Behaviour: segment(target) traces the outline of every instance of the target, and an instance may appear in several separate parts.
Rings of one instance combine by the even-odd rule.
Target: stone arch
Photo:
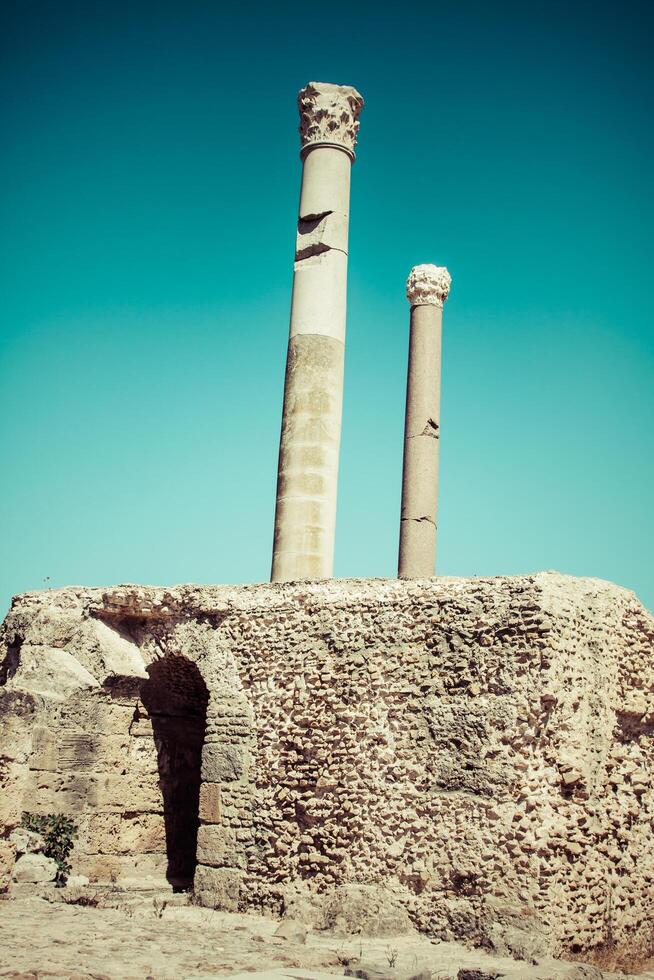
[[[163,799],[167,862],[167,879],[175,890],[186,890],[192,886],[196,865],[202,754],[205,738],[209,692],[198,666],[184,656],[166,656],[150,664],[147,669],[148,679],[141,687],[141,701],[150,718],[156,747],[160,786]]]

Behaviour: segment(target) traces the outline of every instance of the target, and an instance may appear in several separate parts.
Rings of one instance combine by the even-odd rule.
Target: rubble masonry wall
[[[317,905],[344,885],[381,886],[406,908],[415,925],[433,935],[494,943],[527,929],[555,954],[614,952],[625,961],[651,955],[654,945],[654,718],[653,619],[629,592],[596,580],[544,574],[511,578],[408,581],[361,580],[240,587],[71,589],[19,596],[6,621],[3,738],[5,839],[23,810],[70,812],[81,829],[73,867],[96,881],[142,882],[169,874],[166,812],[154,726],[142,695],[151,670],[164,659],[196,666],[208,692],[200,790],[195,891],[207,905],[285,910],[300,892]]]

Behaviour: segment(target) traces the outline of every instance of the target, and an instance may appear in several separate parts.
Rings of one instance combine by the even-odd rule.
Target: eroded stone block
[[[15,850],[9,841],[5,840],[0,840],[0,889],[6,888],[9,883],[11,878],[16,856]]]
[[[109,855],[120,854],[142,854],[152,852],[166,852],[166,838],[165,823],[163,815],[147,813],[131,815],[108,813],[92,816],[89,821],[88,838],[87,844],[90,851]]]
[[[35,725],[32,742],[32,752],[29,760],[30,768],[36,770],[47,770],[55,772],[59,770],[58,741],[58,732],[54,728],[41,725]]]
[[[239,845],[233,832],[228,828],[216,825],[202,825],[198,828],[197,847],[197,859],[200,864],[216,867],[233,867],[244,868],[246,863],[243,848]]]
[[[197,899],[202,906],[234,911],[238,908],[242,879],[241,873],[232,870],[209,867],[199,864],[195,872],[194,891]]]
[[[221,791],[220,784],[211,782],[203,782],[200,787],[199,806],[199,819],[203,822],[209,824],[220,824],[222,819]]]
[[[13,874],[14,881],[28,883],[49,882],[55,879],[58,869],[56,862],[52,859],[48,858],[41,854],[34,854],[31,853],[20,856],[14,865]]]
[[[151,772],[137,775],[132,773],[114,774],[104,772],[94,775],[89,786],[87,801],[88,806],[99,811],[106,811],[138,813],[163,813],[164,803],[155,757]]]
[[[7,681],[8,689],[20,689],[36,695],[63,701],[77,692],[88,690],[99,686],[95,677],[71,654],[62,649],[37,645],[23,644],[21,648],[20,659],[17,669]]]
[[[19,856],[28,853],[40,853],[44,850],[46,843],[42,835],[22,827],[17,827],[10,836],[9,841]]]
[[[249,759],[249,754],[246,749],[238,745],[220,742],[205,744],[202,753],[202,764],[201,775],[203,781],[218,783],[239,780],[244,775]]]

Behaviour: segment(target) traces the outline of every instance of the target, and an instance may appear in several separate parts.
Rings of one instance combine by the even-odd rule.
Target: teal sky
[[[633,589],[654,608],[654,428],[652,18],[646,3],[485,3],[370,5],[168,2],[9,2],[1,5],[0,452],[2,471],[0,613],[18,591],[73,584],[266,581],[269,576],[278,446],[300,169],[295,93],[310,79],[354,84],[366,98],[352,188],[346,377],[335,572],[339,576],[394,576],[396,571],[408,326],[404,281],[414,263],[446,263],[455,281],[445,309],[438,572],[450,575],[508,574],[548,569],[607,578]]]

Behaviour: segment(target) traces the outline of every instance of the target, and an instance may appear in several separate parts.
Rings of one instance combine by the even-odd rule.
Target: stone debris
[[[307,929],[303,924],[291,919],[284,919],[274,932],[274,937],[293,943],[302,944],[306,944],[307,934]]]
[[[462,969],[458,971],[457,980],[497,980],[504,975],[500,973],[494,972],[491,973],[486,971],[474,969]]]
[[[390,966],[386,968],[374,966],[363,963],[359,965],[346,967],[345,972],[345,976],[360,978],[360,980],[432,980],[432,971],[429,969],[422,970],[417,972],[409,970],[398,970]]]
[[[48,858],[41,854],[27,853],[19,857],[16,861],[13,870],[13,881],[20,883],[32,883],[51,882],[55,879],[58,869],[56,862],[52,859]]]
[[[41,853],[45,850],[46,843],[42,835],[22,827],[18,827],[9,835],[9,843],[15,850],[17,857],[23,854],[36,853]]]
[[[84,875],[69,875],[66,880],[66,884],[69,889],[82,889],[90,884],[89,878]]]

